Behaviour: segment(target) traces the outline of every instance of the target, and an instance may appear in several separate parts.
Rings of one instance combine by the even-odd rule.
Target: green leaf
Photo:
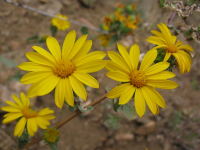
[[[3,56],[0,56],[0,61],[4,66],[13,67],[17,67],[18,64],[12,60],[4,58]]]
[[[33,43],[37,43],[39,36],[37,35],[35,35],[31,37],[26,40],[26,42],[30,44]]]
[[[94,109],[93,108],[92,106],[88,106],[85,108],[84,109],[81,105],[77,105],[77,108],[82,112],[86,112]]]
[[[109,42],[109,46],[111,46],[119,39],[117,35],[115,35],[111,37]]]
[[[21,136],[21,137],[18,138],[18,148],[20,149],[21,148],[28,143],[29,143],[29,136],[28,132],[26,132],[25,128]]]
[[[116,129],[118,129],[120,125],[119,122],[120,124],[120,119],[122,119],[118,116],[115,116],[111,114],[109,114],[108,116],[107,114],[105,121],[104,120],[104,125],[109,128]]]
[[[53,37],[54,36],[55,36],[57,32],[57,27],[52,25],[51,25],[50,29]]]
[[[75,109],[76,108],[69,105],[69,108],[70,112],[74,112]]]
[[[129,104],[124,104],[126,105],[122,105],[117,109],[130,120],[133,120],[137,117],[136,112],[134,106],[132,106]]]
[[[113,107],[115,112],[117,112],[117,109],[122,105],[117,104],[119,103],[119,97],[116,101],[116,99],[113,100]]]
[[[159,0],[159,5],[162,9],[164,6],[164,4],[165,0]]]
[[[81,33],[84,35],[89,33],[88,28],[86,27],[82,27],[81,29]]]
[[[188,0],[186,3],[191,6],[193,4],[198,0]]]

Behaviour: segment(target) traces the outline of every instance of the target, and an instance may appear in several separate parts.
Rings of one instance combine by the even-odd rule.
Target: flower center
[[[56,141],[59,136],[59,134],[60,132],[55,129],[51,128],[47,129],[45,134],[45,138],[47,141],[52,143]]]
[[[38,116],[37,110],[33,110],[28,107],[25,107],[22,111],[24,117],[29,118],[33,118]]]
[[[133,85],[139,88],[140,87],[144,86],[146,83],[145,75],[140,71],[138,70],[134,70],[131,74],[130,76],[132,85]]]
[[[174,45],[168,45],[167,51],[169,51],[171,53],[176,53],[177,51],[177,47]]]
[[[64,60],[61,60],[57,62],[53,69],[53,72],[60,77],[64,78],[68,76],[73,73],[74,69],[75,71],[75,66],[72,62]]]

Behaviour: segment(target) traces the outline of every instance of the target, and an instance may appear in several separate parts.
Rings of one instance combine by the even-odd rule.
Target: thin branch
[[[102,32],[100,33],[108,34],[108,32],[100,29],[99,28],[91,27],[87,25],[77,21],[70,19],[65,19],[52,14],[50,14],[48,13],[37,9],[29,6],[27,5],[22,4],[15,2],[14,2],[11,0],[0,0],[10,4],[12,4],[17,7],[21,7],[28,10],[39,13],[40,14],[53,18],[56,18],[61,20],[68,21],[73,24],[74,24],[84,27],[88,28],[97,32]]]
[[[55,126],[57,129],[58,129],[71,120],[82,113],[83,112],[79,112],[77,111],[75,112],[65,119],[63,120]],[[90,105],[88,105],[84,107],[90,106],[94,106],[99,103],[105,99],[106,99],[106,97],[107,93],[105,94],[101,97],[89,104]],[[42,141],[42,136],[38,138],[24,146],[22,149],[24,149],[34,145],[35,144],[41,141]]]

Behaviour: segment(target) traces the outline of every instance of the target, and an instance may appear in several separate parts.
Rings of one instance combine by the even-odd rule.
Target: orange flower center
[[[168,45],[167,51],[171,53],[176,53],[177,51],[177,47],[174,45]]]
[[[38,116],[37,110],[33,110],[28,107],[25,107],[22,111],[24,117],[29,118],[33,118]]]
[[[75,69],[75,66],[72,62],[64,60],[61,60],[57,62],[53,69],[53,72],[60,77],[64,78],[70,76],[68,75],[72,74]]]
[[[134,70],[131,74],[130,77],[132,85],[133,85],[139,88],[140,87],[144,86],[145,84],[146,86],[146,81],[145,76],[142,72],[138,70]]]

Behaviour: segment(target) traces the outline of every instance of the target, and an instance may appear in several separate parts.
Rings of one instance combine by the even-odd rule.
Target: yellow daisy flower
[[[107,55],[103,52],[99,51],[92,52],[87,54],[90,50],[92,45],[92,40],[87,40],[86,42],[87,35],[83,35],[75,43],[76,35],[75,29],[67,34],[61,51],[60,45],[54,37],[48,37],[46,41],[48,49],[50,50],[51,54],[42,48],[37,46],[33,46],[33,49],[37,52],[30,52],[26,53],[27,58],[32,62],[26,62],[19,65],[18,67],[23,70],[31,72],[24,75],[20,81],[21,83],[26,84],[32,84],[27,93],[28,97],[42,96],[47,94],[55,88],[55,103],[61,110],[65,99],[65,100],[70,106],[74,106],[74,100],[73,91],[81,98],[85,101],[87,97],[87,93],[83,84],[87,85],[94,88],[99,88],[99,84],[97,80],[87,73],[96,72],[100,70],[104,67],[106,62],[105,63],[102,59]]]
[[[68,21],[63,20],[56,18],[52,18],[51,22],[53,26],[56,26],[58,30],[63,30],[64,31],[69,28],[70,28],[70,22]],[[58,17],[65,19],[68,19],[68,17],[64,15],[60,14],[59,14],[55,16]]]
[[[114,22],[114,20],[108,16],[105,16],[104,19],[104,24],[109,27],[112,22]]]
[[[118,11],[115,11],[116,20],[119,20],[117,21],[122,22],[126,20],[126,18],[124,14],[121,14],[121,10],[116,10]]]
[[[178,42],[176,42],[177,38],[177,36],[172,36],[168,28],[165,24],[161,23],[161,25],[158,24],[158,26],[161,32],[159,32],[155,30],[151,31],[155,36],[151,36],[146,40],[149,42],[158,46],[154,47],[156,49],[160,48],[164,48],[166,54],[164,60],[165,61],[167,61],[171,56],[171,55],[175,57],[178,63],[180,69],[180,73],[183,74],[187,71],[188,73],[190,70],[192,61],[190,55],[187,52],[194,52],[192,51],[194,51],[192,47],[189,45],[184,45],[180,39]],[[186,50],[187,51],[186,53],[184,50]]]
[[[113,80],[124,83],[118,86],[117,86],[110,91],[107,95],[107,97],[112,99],[120,97],[119,100],[119,105],[123,105],[129,102],[129,101],[134,95],[134,100],[136,111],[141,118],[145,112],[146,106],[145,101],[154,115],[159,113],[158,105],[164,109],[166,105],[164,100],[161,95],[157,92],[155,88],[168,89],[172,89],[177,88],[178,84],[174,82],[166,79],[174,77],[176,75],[173,73],[168,71],[164,71],[169,67],[169,62],[161,62],[151,66],[157,56],[157,50],[152,50],[147,52],[143,59],[140,66],[139,61],[140,51],[138,45],[133,45],[130,49],[129,54],[126,49],[121,44],[117,44],[120,55],[115,52],[109,50],[108,55],[111,60],[108,60],[106,66],[107,69],[110,70],[106,75]]]
[[[109,35],[101,35],[97,38],[101,40],[100,46],[101,45],[105,47],[108,47],[109,45],[110,40],[111,36],[112,35],[107,34]]]
[[[124,21],[126,22],[126,26],[131,29],[133,29],[133,30],[137,28],[137,24],[136,26],[137,22],[136,20],[132,20],[131,22],[131,16],[130,16]]]
[[[7,124],[19,119],[19,120],[14,130],[14,136],[16,136],[20,137],[24,131],[25,125],[30,136],[34,136],[34,133],[37,131],[38,127],[38,126],[43,129],[47,129],[47,126],[50,125],[49,119],[50,121],[56,117],[53,115],[54,111],[49,109],[49,108],[42,109],[42,110],[38,112],[37,110],[32,110],[30,106],[30,102],[28,98],[21,92],[20,97],[21,97],[21,101],[16,95],[12,94],[12,98],[14,99],[15,103],[10,101],[6,101],[6,103],[10,106],[7,106],[1,107],[2,110],[8,112],[8,113],[4,115],[5,118],[2,123],[5,124]]]

